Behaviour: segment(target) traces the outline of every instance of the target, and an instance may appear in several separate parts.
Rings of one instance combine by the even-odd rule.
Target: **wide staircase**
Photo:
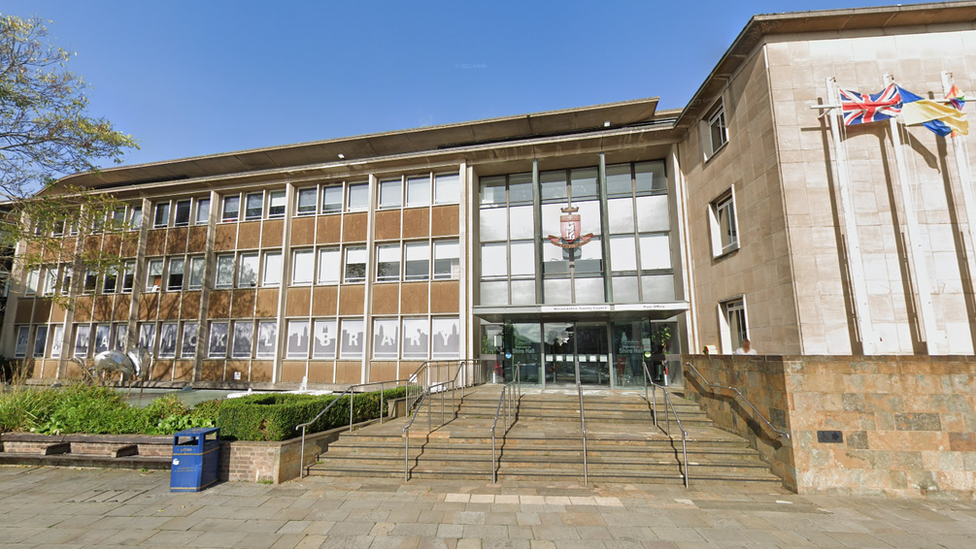
[[[745,482],[781,483],[743,438],[714,427],[697,405],[672,392],[675,410],[687,433],[687,466],[684,461],[681,433],[671,415],[671,437],[665,433],[664,400],[659,390],[657,406],[661,428],[653,426],[652,406],[638,392],[584,391],[588,481],[682,484],[686,466],[691,484]],[[466,390],[463,399],[458,391],[453,407],[448,392],[445,399],[435,394],[429,405],[423,404],[409,432],[409,452],[405,461],[403,430],[410,418],[400,418],[342,434],[308,471],[310,475],[403,477],[405,466],[408,478],[466,478],[491,480],[493,467],[491,430],[499,400],[500,386],[488,385]],[[504,415],[498,419],[495,441],[497,480],[583,480],[583,452],[578,393],[575,388],[568,391],[524,392],[514,409],[516,419],[506,433]]]

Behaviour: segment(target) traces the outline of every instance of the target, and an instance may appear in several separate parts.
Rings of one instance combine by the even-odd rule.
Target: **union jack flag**
[[[889,119],[900,113],[902,100],[899,90],[896,84],[892,84],[877,94],[862,94],[854,91],[841,89],[840,93],[843,115],[845,125],[850,125],[874,122]]]

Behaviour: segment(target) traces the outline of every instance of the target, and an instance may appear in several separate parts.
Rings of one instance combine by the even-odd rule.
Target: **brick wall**
[[[729,390],[711,394],[690,371],[686,372],[686,388],[719,427],[746,436],[770,463],[772,471],[783,479],[785,486],[800,493],[917,496],[945,493],[972,495],[976,487],[976,357],[854,356],[746,357],[693,355],[686,357],[710,382],[737,387],[776,428],[790,431],[791,439],[778,438],[746,405],[730,397]],[[819,442],[819,431],[840,431],[842,442]]]

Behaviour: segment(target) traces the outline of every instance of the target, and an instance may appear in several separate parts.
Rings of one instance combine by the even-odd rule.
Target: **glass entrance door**
[[[547,323],[543,325],[544,339],[544,360],[546,375],[546,386],[573,386],[577,380],[583,385],[610,386],[610,374],[609,351],[607,328],[605,323],[586,324],[580,323]]]

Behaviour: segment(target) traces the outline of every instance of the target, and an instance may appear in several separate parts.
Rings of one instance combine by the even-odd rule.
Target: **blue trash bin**
[[[174,433],[173,454],[171,472],[171,491],[200,491],[215,483],[218,477],[220,438],[220,428],[195,428]]]

